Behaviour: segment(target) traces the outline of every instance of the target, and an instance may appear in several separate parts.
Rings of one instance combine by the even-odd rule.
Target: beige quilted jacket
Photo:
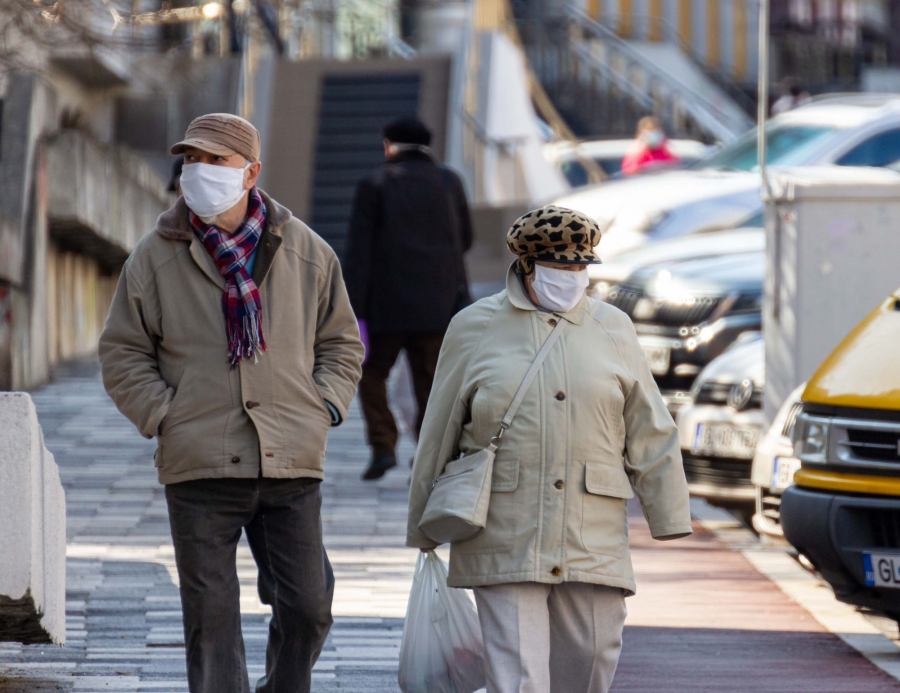
[[[487,446],[534,357],[559,318],[569,322],[528,393],[496,456],[487,528],[478,537],[452,546],[449,583],[457,588],[516,582],[559,583],[573,581],[616,586],[633,595],[635,586],[629,553],[626,501],[637,494],[654,538],[669,539],[691,534],[689,498],[675,426],[650,373],[630,319],[618,309],[586,297],[568,313],[554,314],[535,309],[511,268],[505,291],[470,306],[453,319],[443,346],[417,452],[411,488],[407,544],[413,548],[434,546],[418,527],[434,479],[454,455],[473,453]]]

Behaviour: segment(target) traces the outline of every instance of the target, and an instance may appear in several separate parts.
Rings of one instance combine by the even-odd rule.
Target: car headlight
[[[596,300],[607,301],[613,286],[610,282],[604,281],[599,281],[592,285],[590,293]]]
[[[793,435],[794,453],[797,458],[804,462],[817,463],[826,463],[828,454],[828,441],[830,429],[830,420],[812,416],[801,412],[798,416],[794,428]]]

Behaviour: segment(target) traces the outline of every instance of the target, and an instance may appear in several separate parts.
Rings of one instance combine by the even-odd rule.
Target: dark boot
[[[362,480],[367,481],[373,481],[382,478],[388,470],[397,466],[396,455],[392,452],[388,453],[373,453],[370,464],[361,476]]]

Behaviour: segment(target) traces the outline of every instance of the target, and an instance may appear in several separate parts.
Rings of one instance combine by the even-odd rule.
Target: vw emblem
[[[731,389],[728,396],[728,405],[739,411],[745,409],[750,403],[754,390],[754,385],[753,381],[749,379],[745,379],[740,383],[734,385]]]

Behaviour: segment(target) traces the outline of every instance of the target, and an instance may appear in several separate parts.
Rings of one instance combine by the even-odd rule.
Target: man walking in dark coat
[[[344,272],[351,303],[363,331],[368,334],[367,357],[358,391],[373,457],[362,479],[377,480],[396,464],[397,425],[388,405],[386,380],[402,349],[407,352],[417,404],[416,435],[420,428],[444,334],[453,315],[471,302],[463,257],[472,244],[472,228],[464,187],[458,175],[435,161],[428,147],[432,133],[415,117],[405,117],[389,123],[383,130],[386,161],[358,184],[350,225]]]

